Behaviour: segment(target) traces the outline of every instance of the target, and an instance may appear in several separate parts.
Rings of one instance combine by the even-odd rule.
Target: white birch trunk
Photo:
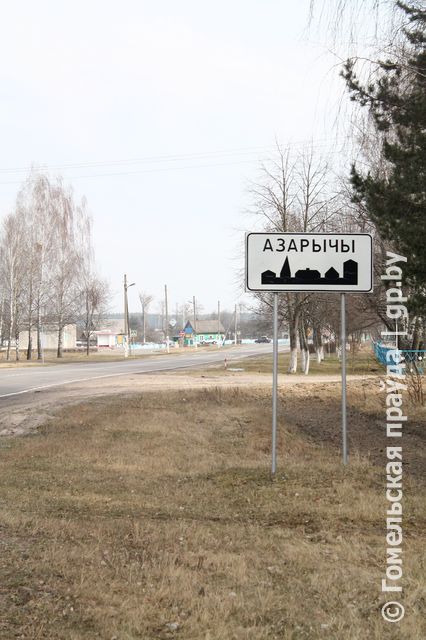
[[[289,325],[290,351],[290,360],[289,364],[288,373],[292,374],[297,372],[297,337],[299,321],[299,313],[293,313],[290,318]]]
[[[8,338],[8,343],[6,357],[7,362],[10,360],[11,344],[12,335],[14,323],[14,314],[15,306],[13,284],[13,279],[11,275],[10,280],[10,285],[9,308],[9,315]]]
[[[18,361],[20,360],[19,349],[19,329],[17,324],[16,328],[15,341],[15,353],[16,361]]]
[[[0,316],[0,346],[3,346],[3,340],[2,342],[3,334],[3,322],[4,302],[4,298],[3,296],[1,301]]]
[[[301,368],[303,372],[305,372],[306,362],[306,353],[305,349],[302,348],[301,351]]]
[[[297,346],[296,348],[292,348],[290,352],[290,361],[288,371],[290,373],[296,373],[297,371]]]
[[[305,356],[304,361],[304,366],[303,370],[305,375],[308,375],[309,371],[310,363],[310,356],[309,349],[308,349],[304,352]]]
[[[42,345],[41,324],[41,318],[40,301],[38,301],[37,316],[37,359],[41,361],[43,356],[42,351]]]
[[[60,321],[58,331],[57,355],[58,359],[63,357],[63,330],[62,321]]]

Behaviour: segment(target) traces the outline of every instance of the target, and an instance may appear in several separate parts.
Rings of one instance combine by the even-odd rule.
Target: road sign
[[[251,291],[307,291],[348,292],[368,292],[372,290],[372,236],[368,234],[312,233],[247,233],[246,238],[246,290]]]
[[[131,329],[130,332],[130,336],[133,337],[137,337],[137,330],[135,329]]]
[[[172,318],[171,320],[170,318],[169,325],[173,328],[175,327],[177,323],[176,319]]]
[[[246,290],[251,291],[273,291],[273,375],[272,406],[272,475],[276,474],[277,410],[278,399],[277,392],[278,368],[278,292],[334,292],[341,294],[341,324],[342,422],[342,441],[343,463],[348,464],[346,410],[346,292],[371,292],[373,287],[372,257],[373,243],[371,234],[309,233],[246,233]]]

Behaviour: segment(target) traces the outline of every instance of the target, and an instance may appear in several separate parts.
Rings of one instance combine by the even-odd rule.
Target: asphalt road
[[[224,361],[225,356],[228,362],[246,357],[267,354],[272,352],[272,344],[263,344],[259,345],[242,345],[228,349],[194,352],[169,355],[158,355],[143,359],[120,361],[116,362],[76,363],[30,367],[0,369],[0,408],[3,399],[83,381],[114,377],[140,373],[151,373],[203,366]],[[288,350],[287,346],[282,350]]]

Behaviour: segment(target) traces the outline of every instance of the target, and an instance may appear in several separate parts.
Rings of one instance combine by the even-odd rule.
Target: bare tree
[[[34,275],[35,285],[35,309],[36,323],[37,359],[42,360],[42,324],[46,319],[49,308],[49,300],[51,296],[51,279],[56,259],[54,239],[57,227],[54,223],[54,207],[52,193],[51,182],[47,175],[40,173],[31,183],[31,205],[33,214],[34,244],[36,251],[35,271]]]
[[[293,159],[289,151],[277,145],[276,158],[266,165],[262,165],[262,179],[250,189],[254,204],[253,213],[260,218],[266,231],[285,232],[316,232],[329,230],[338,212],[338,200],[333,188],[329,166],[325,159],[315,156],[313,149],[308,147]],[[290,356],[289,373],[297,372],[297,349],[298,337],[302,350],[302,365],[305,372],[309,372],[309,351],[307,343],[304,310],[312,294],[308,293],[284,293],[279,306],[280,321],[288,324],[290,343]],[[271,295],[261,293],[256,296],[263,309],[270,309],[272,304]]]
[[[141,304],[142,314],[142,340],[144,345],[146,342],[146,318],[150,304],[151,304],[154,298],[153,296],[145,292],[139,292],[139,299]]]
[[[57,354],[59,359],[63,354],[63,332],[66,325],[75,322],[84,303],[84,294],[85,280],[91,272],[90,267],[91,262],[90,221],[86,208],[86,203],[84,199],[79,204],[75,203],[71,188],[64,186],[61,178],[57,178],[51,189],[51,214],[55,232],[52,240],[54,245],[55,261],[51,267],[49,307],[51,311],[51,316],[56,324],[58,333]]]
[[[90,341],[95,331],[99,329],[101,321],[105,314],[110,296],[109,288],[107,283],[95,275],[89,274],[85,279],[83,294],[83,313],[82,315],[84,336],[87,341],[86,350],[86,355],[90,356]]]
[[[82,306],[89,312],[92,326],[106,304],[109,287],[95,275],[93,253],[91,242],[91,225],[85,198],[79,203],[75,202],[71,188],[64,185],[61,177],[53,178],[33,169],[17,194],[15,210],[4,219],[0,235],[0,249],[1,337],[7,340],[6,358],[10,359],[11,347],[15,343],[16,359],[19,359],[19,333],[25,329],[28,337],[27,358],[32,359],[34,333],[37,329],[37,356],[42,359],[42,323],[56,324],[58,335],[57,356],[62,357],[64,327],[80,317]]]
[[[6,216],[3,222],[1,244],[0,250],[2,278],[4,285],[4,292],[7,310],[7,327],[6,331],[7,339],[7,344],[6,359],[10,360],[12,341],[13,340],[15,344],[15,348],[16,360],[19,360],[19,332],[21,327],[22,317],[22,309],[23,293],[25,289],[25,274],[23,244],[21,241],[21,226],[23,222],[22,212],[16,211]]]
[[[50,184],[47,176],[32,170],[17,195],[16,208],[20,213],[21,219],[20,231],[21,245],[25,253],[26,269],[26,284],[24,310],[25,323],[28,336],[27,359],[31,359],[33,347],[33,328],[37,327],[37,344],[38,358],[41,359],[41,336],[42,308],[45,304],[48,291],[48,278],[50,270],[50,266],[54,261],[52,253],[53,245],[52,241],[55,227],[51,219],[50,196]]]

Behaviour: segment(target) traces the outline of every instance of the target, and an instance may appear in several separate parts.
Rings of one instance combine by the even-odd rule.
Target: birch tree
[[[10,360],[12,346],[14,342],[16,359],[19,359],[19,334],[24,328],[28,338],[27,358],[31,360],[33,349],[33,334],[35,327],[37,332],[37,358],[42,359],[42,325],[57,326],[57,356],[62,357],[64,327],[81,316],[85,317],[86,327],[91,333],[99,320],[107,302],[109,293],[106,283],[97,276],[91,239],[91,222],[85,198],[76,203],[71,187],[65,185],[60,177],[52,178],[36,170],[32,170],[18,193],[14,210],[3,220],[0,237],[0,286],[1,302],[0,315],[1,335],[7,343],[6,356]]]
[[[153,300],[153,296],[145,292],[139,292],[139,299],[141,304],[142,316],[142,339],[144,345],[146,341],[146,318],[148,311],[149,307]]]
[[[49,302],[51,295],[51,277],[56,258],[54,236],[56,229],[54,222],[54,209],[52,199],[51,180],[45,174],[38,174],[31,186],[31,202],[34,231],[34,244],[36,255],[34,275],[35,287],[35,315],[37,350],[37,359],[42,360],[42,323],[46,320],[49,309]]]
[[[316,156],[312,148],[308,148],[293,158],[288,150],[283,149],[277,145],[276,157],[267,164],[262,166],[262,179],[250,189],[254,202],[254,213],[260,220],[265,231],[276,232],[321,232],[330,230],[338,211],[337,197],[332,191],[328,163],[322,158]],[[281,322],[288,322],[290,345],[290,354],[289,373],[296,373],[297,367],[298,339],[302,350],[302,370],[307,374],[309,370],[309,352],[306,334],[306,328],[302,323],[304,309],[313,293],[283,293],[279,307]],[[271,296],[260,293],[257,297],[261,305],[268,307],[272,305]]]
[[[85,270],[87,263],[92,260],[86,256],[90,249],[90,237],[91,227],[85,199],[79,203],[75,202],[72,189],[64,185],[62,180],[59,176],[55,181],[50,183],[48,207],[48,216],[52,231],[50,239],[53,258],[50,263],[47,276],[49,293],[46,300],[47,312],[50,320],[56,325],[57,333],[57,358],[63,357],[63,333],[66,325],[75,322],[80,315],[84,302],[85,279],[88,274]]]
[[[96,275],[91,272],[85,279],[82,299],[83,307],[82,318],[84,335],[87,341],[86,350],[86,355],[90,356],[90,341],[96,330],[99,329],[101,321],[105,314],[109,298],[109,288],[107,283]]]
[[[21,245],[25,254],[26,270],[26,283],[24,308],[25,326],[28,338],[27,351],[27,359],[31,359],[33,348],[33,328],[37,328],[37,348],[38,356],[41,360],[41,337],[42,307],[48,291],[48,277],[50,265],[53,261],[52,250],[52,234],[55,228],[50,218],[49,196],[50,192],[50,186],[48,178],[42,174],[32,171],[17,196],[16,207],[21,219],[20,228]]]
[[[23,223],[22,212],[15,212],[7,215],[2,224],[2,234],[0,250],[1,269],[4,291],[5,309],[7,317],[6,322],[6,334],[7,342],[6,359],[10,360],[12,345],[13,340],[15,344],[15,358],[19,361],[19,333],[23,316],[22,309],[23,294],[25,285],[24,280],[25,274],[23,245],[21,237],[21,227]]]

